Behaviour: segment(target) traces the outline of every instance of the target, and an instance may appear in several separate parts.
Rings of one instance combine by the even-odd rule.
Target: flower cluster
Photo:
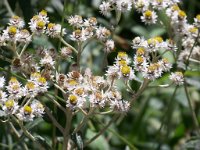
[[[157,18],[158,16],[156,13],[157,11],[162,10],[167,10],[166,13],[168,13],[168,8],[172,7],[173,5],[177,5],[178,2],[179,4],[179,0],[132,0],[118,0],[112,1],[114,0],[109,0],[107,1],[103,1],[99,7],[101,13],[104,15],[108,14],[109,12],[113,10],[117,10],[120,12],[124,12],[129,11],[133,8],[134,8],[140,13],[142,13],[141,20],[146,24],[154,24],[157,22]]]
[[[9,81],[7,86],[5,86],[5,81],[4,77],[0,77],[1,82],[0,95],[0,105],[5,114],[5,116],[12,115],[16,115],[20,120],[25,121],[32,121],[34,117],[39,117],[40,115],[41,117],[44,112],[44,108],[42,104],[37,100],[36,101],[36,96],[39,94],[46,92],[48,88],[48,85],[46,80],[44,77],[43,78],[39,72],[36,72],[31,74],[30,78],[26,83],[24,86],[18,81],[16,77],[12,77]],[[6,89],[6,91],[3,90]]]
[[[66,91],[67,95],[66,103],[66,107],[70,108],[73,111],[79,109],[86,109],[87,107],[99,109],[107,107],[110,107],[111,110],[121,112],[127,112],[129,108],[129,104],[128,101],[124,101],[121,96],[120,92],[117,89],[114,84],[110,79],[106,79],[100,76],[96,76],[92,75],[90,69],[86,69],[85,73],[82,75],[80,72],[76,71],[69,72],[67,75],[62,74],[58,74],[56,79],[57,83],[62,89]]]
[[[105,47],[105,51],[109,52],[113,50],[114,48],[114,41],[108,38],[111,36],[111,31],[104,27],[96,25],[98,24],[97,20],[95,17],[91,17],[86,19],[83,19],[82,16],[76,15],[68,18],[68,23],[75,28],[75,29],[70,36],[72,41],[83,42],[87,40],[92,38],[96,38],[102,42],[102,45],[103,43]]]

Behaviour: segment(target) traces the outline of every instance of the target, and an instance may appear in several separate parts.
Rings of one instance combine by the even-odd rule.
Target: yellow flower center
[[[139,56],[138,58],[137,56],[137,62],[139,63],[143,63],[144,62],[144,58]]]
[[[148,45],[152,45],[155,46],[156,44],[156,40],[152,38],[151,38],[147,40]]]
[[[189,29],[189,32],[194,33],[195,33],[199,30],[197,29],[199,28],[193,27]]]
[[[90,23],[97,23],[97,19],[94,17],[90,17],[89,20]]]
[[[127,57],[127,56],[126,52],[118,52],[118,53],[117,57],[122,58]]]
[[[74,95],[69,95],[69,98],[68,98],[70,102],[70,103],[75,105],[77,102],[77,97]]]
[[[42,10],[42,12],[41,10],[39,14],[43,16],[47,16],[47,11],[46,10]]]
[[[12,88],[14,91],[19,90],[20,86],[17,84],[13,86],[12,87]]]
[[[18,16],[13,16],[12,19],[16,19],[17,20],[21,18]]]
[[[44,84],[46,83],[46,79],[43,77],[39,77],[38,80],[39,83]]]
[[[144,55],[145,51],[146,50],[142,47],[139,47],[137,50],[136,54],[139,55]]]
[[[168,59],[167,58],[163,58],[162,61],[165,63],[169,63]]]
[[[30,114],[32,113],[32,108],[30,106],[26,105],[25,107],[24,105],[24,112]]]
[[[147,18],[151,18],[152,16],[152,11],[148,10],[144,12],[144,16]]]
[[[33,82],[27,82],[26,85],[26,87],[30,90],[35,88],[35,83]]]
[[[178,5],[173,5],[172,8],[173,11],[179,11],[180,9]]]
[[[45,26],[45,22],[43,21],[38,21],[37,23],[37,27],[42,28]]]
[[[178,13],[179,18],[182,19],[186,17],[186,13],[184,11],[180,10]]]
[[[156,70],[158,66],[155,64],[151,64],[148,68],[149,71],[152,72]]]
[[[5,106],[8,108],[12,108],[14,105],[14,100],[9,100],[5,102]]]
[[[72,86],[77,85],[77,81],[75,80],[69,80],[68,82],[70,86]]]
[[[153,38],[160,43],[163,42],[163,38],[159,36]]]
[[[128,65],[126,64],[128,63],[124,60],[117,61],[119,62],[119,65],[124,66]]]
[[[122,66],[121,71],[124,75],[126,75],[130,73],[130,67],[128,66]]]
[[[31,73],[31,77],[36,78],[40,78],[41,76],[42,75],[38,72],[33,72],[35,73]]]
[[[39,17],[40,16],[36,15],[32,17],[33,22],[34,21],[39,20]]]
[[[11,77],[10,81],[9,82],[10,84],[13,83],[11,84],[16,83],[17,85],[18,81],[16,78],[17,77]]]
[[[196,17],[197,20],[200,21],[200,15],[199,13]]]
[[[53,23],[49,23],[48,25],[48,29],[50,29],[54,27],[56,25]]]
[[[82,95],[84,93],[84,89],[83,88],[79,88],[75,90],[75,93],[78,95]]]
[[[17,31],[17,28],[14,26],[10,26],[8,30],[9,35],[10,34],[14,34],[15,35]]]

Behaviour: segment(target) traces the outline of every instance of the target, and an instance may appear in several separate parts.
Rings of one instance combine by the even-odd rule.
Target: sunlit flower
[[[20,110],[18,114],[17,113],[17,117],[21,120],[26,122],[31,121],[33,121],[34,116],[35,117],[33,109],[32,110],[31,106],[26,105],[26,106],[20,108]]]
[[[24,27],[25,24],[23,20],[21,20],[23,19],[18,16],[12,16],[12,17],[9,22],[8,24],[11,26],[15,26],[20,29]]]
[[[157,20],[157,16],[155,12],[150,10],[146,10],[143,14],[143,16],[141,16],[142,23],[143,22],[146,24],[155,24]]]

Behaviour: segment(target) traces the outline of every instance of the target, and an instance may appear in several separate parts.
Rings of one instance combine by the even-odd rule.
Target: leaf
[[[139,35],[140,36],[144,36],[146,38],[150,37],[147,35],[149,34],[146,28],[145,28],[141,26],[135,26],[131,28],[131,31]]]
[[[161,28],[156,28],[152,30],[149,34],[150,37],[160,36],[164,34],[166,31],[165,29]]]
[[[93,142],[88,146],[92,149],[99,150],[109,150],[110,148],[108,143],[103,135],[100,136]],[[86,135],[87,139],[91,139],[92,137],[96,135],[96,133],[90,130],[87,130],[87,131]]]

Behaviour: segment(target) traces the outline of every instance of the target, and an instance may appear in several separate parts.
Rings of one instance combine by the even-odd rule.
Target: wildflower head
[[[69,101],[72,105],[76,105],[77,103],[77,99],[78,101],[77,96],[71,94],[70,96],[69,94],[69,98],[68,96]]]
[[[131,70],[129,66],[122,66],[121,70],[122,74],[126,76],[126,75],[130,74],[130,72]]]
[[[151,19],[152,17],[152,11],[148,10],[147,9],[144,13],[145,18],[147,19]]]
[[[6,108],[7,106],[7,109],[11,109],[14,105],[14,100],[10,99],[11,100],[7,100],[5,103]]]
[[[17,28],[14,26],[10,26],[8,30],[8,34],[11,35],[15,35],[17,32]]]
[[[140,56],[145,54],[145,49],[143,47],[139,47],[136,52],[136,54]]]
[[[32,112],[32,108],[30,106],[26,105],[25,107],[24,105],[24,112],[25,114],[30,115]]]

